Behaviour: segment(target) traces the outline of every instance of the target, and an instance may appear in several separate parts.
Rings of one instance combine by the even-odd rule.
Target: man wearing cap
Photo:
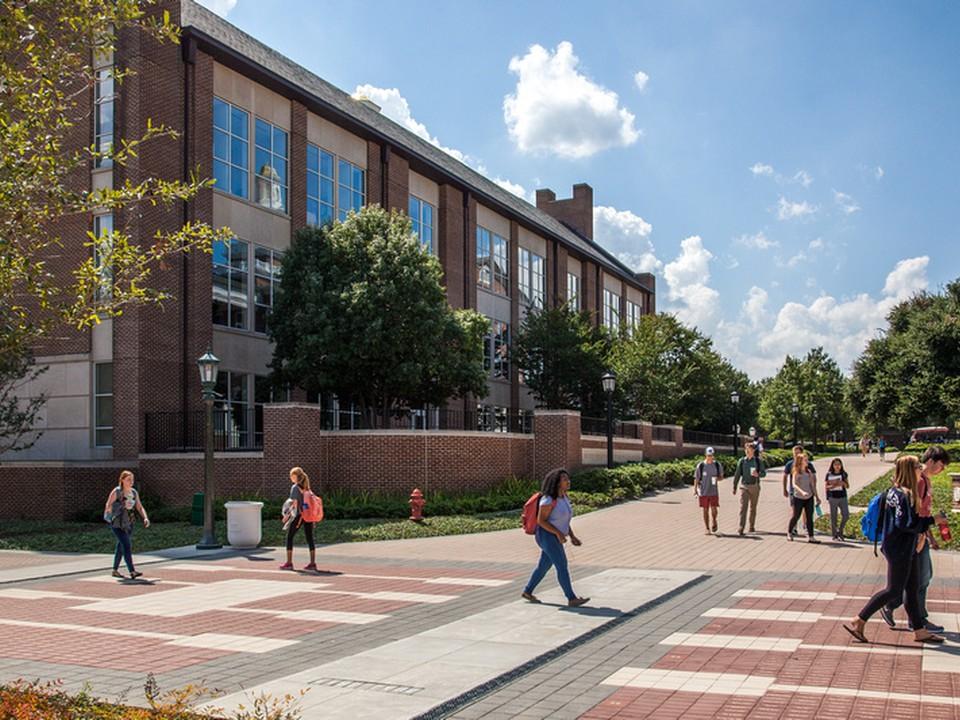
[[[699,505],[702,511],[706,535],[718,532],[718,523],[717,519],[719,502],[718,482],[723,479],[722,468],[719,462],[715,461],[715,455],[713,447],[707,447],[705,455],[705,459],[697,464],[695,471],[694,484],[694,493],[698,497]]]

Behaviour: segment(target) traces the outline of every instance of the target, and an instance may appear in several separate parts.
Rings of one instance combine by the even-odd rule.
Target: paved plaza
[[[96,694],[137,703],[147,672],[165,689],[200,682],[221,694],[213,704],[230,709],[260,691],[276,695],[307,691],[300,702],[304,718],[640,718],[960,717],[960,589],[957,553],[937,552],[929,604],[933,619],[946,627],[948,642],[943,648],[919,647],[905,629],[890,630],[878,619],[868,624],[869,645],[857,645],[841,627],[879,586],[886,565],[864,544],[785,542],[787,507],[776,472],[763,483],[757,535],[736,536],[736,503],[727,482],[721,489],[720,536],[704,536],[692,490],[675,490],[575,519],[583,548],[568,547],[575,590],[593,599],[587,608],[567,609],[551,572],[538,592],[544,605],[525,604],[518,596],[538,554],[533,541],[519,530],[478,535],[328,546],[318,551],[319,573],[279,571],[280,553],[274,549],[201,555],[189,548],[139,556],[146,577],[136,582],[109,578],[110,557],[0,552],[0,683],[17,678],[61,679],[70,690],[88,683]],[[872,458],[847,458],[854,491],[891,467]]]

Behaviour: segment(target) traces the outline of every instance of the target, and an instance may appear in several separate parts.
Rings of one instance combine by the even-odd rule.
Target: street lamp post
[[[814,408],[812,414],[814,427],[813,430],[813,452],[816,453],[817,452],[818,438],[818,409]]]
[[[222,547],[217,541],[214,523],[214,444],[213,405],[217,395],[215,391],[219,360],[208,347],[207,352],[197,360],[201,378],[202,395],[205,405],[204,482],[204,524],[202,538],[196,546],[198,550],[218,549]]]
[[[793,423],[793,444],[796,445],[798,444],[798,421],[799,405],[795,401],[792,405]]]
[[[603,390],[606,396],[607,406],[607,468],[614,468],[613,438],[613,409],[612,400],[616,385],[616,376],[611,370],[603,374],[601,379]]]
[[[737,411],[740,400],[740,394],[735,390],[730,393],[730,399],[733,410],[733,454],[735,459],[738,455],[739,427],[737,421]]]

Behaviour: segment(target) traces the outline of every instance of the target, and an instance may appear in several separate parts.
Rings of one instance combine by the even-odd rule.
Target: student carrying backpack
[[[316,551],[314,539],[314,524],[322,520],[323,514],[322,501],[311,489],[309,477],[301,467],[293,467],[289,474],[291,484],[289,498],[292,502],[288,513],[283,516],[284,526],[287,530],[286,541],[286,562],[280,566],[280,570],[294,570],[292,561],[294,537],[299,529],[303,526],[310,554],[310,563],[303,568],[307,571],[316,571]]]
[[[882,543],[884,530],[883,526],[886,507],[887,490],[884,490],[874,496],[871,500],[864,515],[862,516],[860,521],[862,534],[870,541],[874,543],[874,553],[877,557],[877,547],[878,543]]]

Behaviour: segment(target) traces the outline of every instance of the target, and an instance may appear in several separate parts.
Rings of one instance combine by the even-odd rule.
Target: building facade
[[[266,332],[283,254],[297,229],[345,217],[351,211],[372,203],[409,213],[418,237],[441,261],[448,300],[453,308],[474,308],[491,320],[484,352],[490,387],[487,397],[456,401],[468,412],[483,408],[494,421],[508,408],[534,407],[505,351],[527,308],[569,303],[610,328],[623,328],[655,310],[655,278],[635,273],[593,242],[593,191],[586,183],[574,186],[572,197],[558,200],[551,190],[538,190],[534,207],[383,116],[372,102],[346,94],[190,0],[160,2],[183,28],[181,45],[159,44],[135,31],[122,32],[114,56],[100,59],[86,144],[107,148],[122,138],[142,136],[148,118],[178,131],[178,139],[149,144],[131,164],[113,167],[108,160],[90,168],[89,189],[155,177],[185,179],[194,171],[217,182],[190,202],[174,207],[99,214],[63,229],[63,263],[78,263],[88,251],[81,237],[116,227],[147,240],[159,229],[172,230],[190,221],[230,227],[235,239],[215,245],[212,255],[194,254],[178,258],[155,273],[154,281],[174,298],[162,306],[133,307],[87,332],[68,333],[45,344],[37,360],[50,368],[23,394],[47,394],[48,401],[37,425],[44,433],[33,448],[0,459],[4,462],[112,463],[136,460],[146,449],[149,422],[202,409],[196,359],[210,346],[221,361],[219,392],[237,419],[234,431],[252,438],[259,432],[257,408],[276,399],[267,380],[272,351]],[[115,66],[133,70],[120,87],[111,80]]]

